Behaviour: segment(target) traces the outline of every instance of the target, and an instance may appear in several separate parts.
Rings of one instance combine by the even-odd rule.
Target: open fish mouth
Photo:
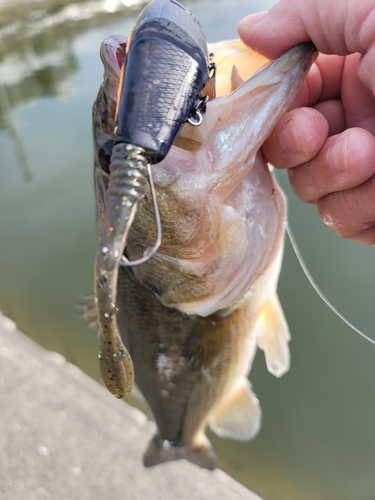
[[[201,127],[185,125],[168,155],[163,161],[152,167],[163,228],[163,240],[159,250],[153,259],[132,271],[138,280],[153,290],[166,306],[171,306],[189,314],[209,315],[218,310],[229,308],[243,296],[255,276],[260,272],[272,251],[274,235],[277,230],[279,206],[278,197],[273,195],[276,187],[264,164],[260,149],[280,117],[287,109],[300,86],[313,58],[314,48],[308,44],[299,45],[242,84],[241,70],[253,53],[236,42],[226,43],[234,51],[237,46],[241,55],[222,86],[218,85],[217,98],[208,101],[206,113]],[[146,186],[146,199],[139,212],[128,240],[127,254],[130,259],[138,259],[156,238],[155,228],[149,194]],[[233,91],[226,95],[220,95],[228,82]],[[264,64],[264,59],[258,58],[258,64]],[[220,63],[216,71],[220,75]],[[163,270],[158,273],[155,268]]]
[[[142,200],[134,204],[117,192],[114,166],[117,156],[115,120],[121,73],[127,51],[127,37],[113,36],[104,41],[100,52],[106,73],[94,107],[95,174],[99,240],[96,262],[96,306],[99,322],[101,374],[108,389],[118,398],[129,395],[135,378],[153,413],[158,427],[158,433],[145,455],[145,464],[150,465],[183,457],[204,467],[214,468],[216,460],[204,433],[207,422],[219,436],[250,440],[260,427],[261,410],[247,378],[257,346],[264,350],[269,371],[279,377],[289,369],[289,332],[276,292],[283,250],[286,215],[285,197],[274,179],[262,154],[261,147],[294,99],[316,55],[316,49],[310,44],[298,45],[271,63],[238,41],[224,42],[207,47],[216,66],[216,74],[203,87],[205,111],[201,125],[180,124],[175,141],[162,161],[151,166],[162,229],[161,244],[156,253],[140,266],[122,269],[120,263],[123,255],[131,261],[140,259],[157,238],[154,208],[142,157],[147,148],[137,143],[126,161],[132,163],[132,182],[138,183],[134,195],[141,193]],[[173,81],[174,74],[154,74],[158,82]],[[152,124],[155,110],[151,107],[143,110]]]

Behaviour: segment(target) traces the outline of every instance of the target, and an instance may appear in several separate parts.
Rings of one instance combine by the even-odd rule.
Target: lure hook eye
[[[195,114],[190,116],[187,121],[188,121],[189,124],[193,126],[198,126],[202,124],[203,120],[203,115],[200,111],[196,111]]]
[[[206,109],[206,104],[208,100],[208,96],[203,96],[205,97],[199,97],[196,102],[194,109],[187,120],[190,125],[194,126],[198,126],[202,124],[204,115],[205,115]]]

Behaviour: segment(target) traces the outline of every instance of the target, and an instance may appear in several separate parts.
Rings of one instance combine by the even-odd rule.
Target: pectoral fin
[[[249,381],[244,377],[237,388],[223,404],[209,417],[209,423],[211,430],[221,437],[239,440],[250,440],[256,435],[260,427],[261,415],[261,411],[258,400],[252,390]]]
[[[270,298],[264,307],[258,319],[256,326],[257,341],[259,348],[264,351],[266,360],[267,367],[269,372],[277,377],[280,377],[289,370],[290,364],[290,355],[288,343],[290,339],[290,335],[287,323],[276,292]]]

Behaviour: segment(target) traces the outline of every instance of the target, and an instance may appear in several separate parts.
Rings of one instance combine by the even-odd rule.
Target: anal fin
[[[257,434],[260,428],[261,416],[261,409],[258,400],[252,390],[249,381],[244,377],[240,383],[230,396],[209,418],[209,425],[212,431],[221,437],[239,440],[250,440]]]
[[[264,307],[257,321],[256,328],[257,341],[259,348],[264,351],[266,360],[267,367],[269,372],[277,377],[280,377],[289,370],[290,364],[290,356],[289,347],[290,335],[288,326],[276,292],[270,298]]]

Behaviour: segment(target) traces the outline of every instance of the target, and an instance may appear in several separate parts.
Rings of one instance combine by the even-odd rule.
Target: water
[[[98,53],[100,42],[109,34],[129,32],[139,8],[135,1],[127,10],[114,0],[70,4],[67,0],[3,6],[0,15],[0,138],[1,161],[0,180],[0,310],[16,321],[19,328],[45,347],[58,351],[99,381],[98,340],[78,319],[75,305],[81,293],[89,293],[93,287],[93,264],[96,242],[91,129],[91,107],[102,79],[102,68]],[[220,467],[268,500],[375,500],[375,434],[373,425],[375,412],[375,347],[355,335],[321,302],[304,277],[287,243],[279,290],[293,338],[291,343],[292,365],[290,372],[280,379],[273,378],[266,370],[262,352],[257,354],[251,380],[263,408],[263,424],[259,436],[251,443],[238,443],[209,436],[218,452]],[[281,180],[289,199],[290,221],[310,270],[328,297],[356,325],[375,339],[373,298],[374,292],[373,249],[339,239],[320,222],[313,208],[296,199],[283,176]],[[273,2],[210,0],[191,2],[190,6],[202,24],[209,41],[235,37],[237,21],[248,13],[269,7]]]

